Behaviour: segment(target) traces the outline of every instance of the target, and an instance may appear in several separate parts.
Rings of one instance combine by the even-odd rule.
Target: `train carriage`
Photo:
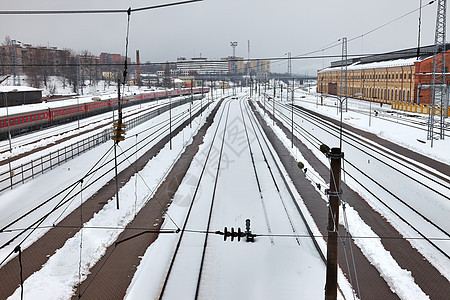
[[[92,102],[53,107],[49,104],[44,108],[37,108],[33,111],[12,113],[7,116],[0,116],[0,138],[6,138],[9,130],[11,135],[15,135],[38,129],[47,126],[55,124],[60,124],[78,119],[80,116],[85,117],[104,112],[109,110],[117,105],[117,98],[108,98],[92,97]],[[192,89],[180,89],[182,90],[162,91],[157,91],[148,93],[136,94],[123,97],[124,106],[132,105],[134,103],[138,103],[156,100],[175,96],[190,95]],[[202,88],[194,88],[191,93],[198,94],[202,92]],[[204,93],[209,92],[209,88],[203,88]]]

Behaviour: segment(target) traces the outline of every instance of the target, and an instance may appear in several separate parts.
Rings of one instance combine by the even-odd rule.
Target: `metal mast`
[[[291,54],[291,52],[286,53],[288,54],[288,67],[287,72],[290,78],[292,74]]]
[[[419,12],[418,29],[418,40],[417,55],[417,59],[419,59],[420,55],[420,43],[421,27],[421,22],[422,6],[422,0],[420,0]]]
[[[345,109],[347,113],[347,60],[347,38],[343,36],[342,41],[342,47],[341,66],[340,95],[340,111],[342,114],[342,108],[344,100],[345,102],[346,107]]]
[[[230,70],[232,74],[236,74],[237,72],[237,66],[236,59],[235,50],[238,44],[238,42],[234,41],[232,42],[230,42],[230,46],[231,46],[233,50],[233,54],[231,59],[231,63]]]
[[[444,139],[445,121],[445,116],[447,115],[448,105],[447,88],[445,80],[445,74],[446,70],[445,63],[445,54],[446,50],[445,46],[446,30],[446,0],[438,0],[435,39],[435,47],[433,61],[433,65],[431,89],[431,94],[428,124],[427,139],[431,141],[431,146],[433,146],[433,139]],[[435,115],[437,112],[440,118]]]

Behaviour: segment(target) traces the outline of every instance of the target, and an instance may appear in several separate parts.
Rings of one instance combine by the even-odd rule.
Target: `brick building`
[[[352,59],[347,60],[347,93],[348,97],[383,103],[391,103],[391,101],[399,101],[420,104],[429,104],[430,100],[430,89],[421,88],[430,84],[432,79],[433,55],[434,46],[421,47],[418,59],[417,57],[417,48],[408,49],[365,57]],[[337,61],[332,63],[330,67],[325,68],[318,71],[318,76],[317,91],[321,93],[336,95],[340,95],[341,69],[341,61]],[[450,50],[445,54],[446,70],[446,84],[450,83],[450,75],[447,71],[450,64]],[[445,48],[450,49],[450,43]]]
[[[13,45],[0,46],[0,74],[14,74],[19,75],[27,72],[27,68],[38,67],[47,75],[51,75],[60,76],[62,72],[60,66],[68,64],[70,55],[69,51],[58,49],[55,47],[34,47],[29,44],[11,44]]]

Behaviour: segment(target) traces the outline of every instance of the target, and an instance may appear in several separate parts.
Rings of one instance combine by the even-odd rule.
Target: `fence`
[[[0,173],[0,193],[8,189],[12,189],[17,185],[22,184],[49,170],[50,170],[99,145],[111,140],[111,136],[112,130],[106,129],[101,132],[69,145],[23,164],[17,166],[11,167],[11,165],[7,171]],[[133,128],[169,110],[171,106],[165,105],[149,112],[125,121],[126,128],[129,129]],[[182,105],[190,101],[190,96],[182,100],[175,101],[171,104],[172,108]]]
[[[393,110],[394,109],[399,110],[416,113],[429,114],[429,105],[423,104],[417,104],[409,103],[398,101],[392,101],[391,105]],[[439,106],[435,106],[435,113],[436,115],[440,115],[440,108]],[[450,110],[448,110],[447,113],[447,117],[450,117]]]

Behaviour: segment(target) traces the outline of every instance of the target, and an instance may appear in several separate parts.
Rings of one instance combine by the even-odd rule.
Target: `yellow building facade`
[[[358,66],[358,68],[353,68],[349,66],[347,72],[347,93],[348,97],[383,103],[389,103],[392,101],[415,102],[415,66],[412,62],[403,65],[395,66],[376,67],[372,66]],[[344,87],[341,87],[341,71],[339,67],[320,70],[318,73],[318,84],[317,88],[318,92],[333,95],[344,95]]]

